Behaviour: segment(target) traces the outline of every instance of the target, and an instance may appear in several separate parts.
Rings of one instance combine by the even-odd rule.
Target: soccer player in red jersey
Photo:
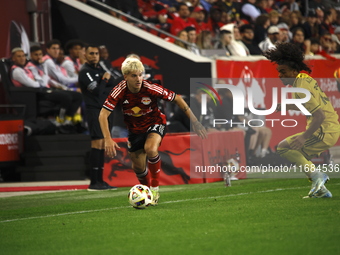
[[[105,150],[108,156],[112,157],[116,156],[116,149],[119,149],[118,144],[112,140],[108,125],[108,117],[118,104],[120,104],[124,115],[124,120],[129,131],[128,142],[129,152],[132,162],[132,167],[140,183],[149,186],[153,194],[153,200],[152,205],[157,205],[159,197],[159,183],[158,179],[160,170],[160,157],[158,151],[161,141],[165,134],[166,122],[166,117],[159,109],[157,103],[157,98],[175,102],[186,114],[193,124],[194,131],[203,139],[207,137],[206,130],[197,119],[181,96],[157,84],[155,84],[143,79],[144,67],[141,61],[135,58],[127,58],[122,65],[122,72],[124,76],[124,80],[114,87],[105,102],[99,116],[99,120],[105,143]],[[151,183],[149,184],[147,176],[149,168],[151,176]],[[146,166],[146,157],[148,160],[148,169]]]

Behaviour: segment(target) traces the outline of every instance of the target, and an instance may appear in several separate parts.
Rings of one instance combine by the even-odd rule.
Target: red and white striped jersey
[[[133,93],[128,89],[126,81],[124,80],[114,87],[110,93],[103,106],[106,110],[113,111],[118,104],[120,104],[124,115],[124,121],[129,131],[135,134],[145,133],[150,126],[156,124],[166,124],[166,117],[159,109],[157,103],[157,98],[169,101],[173,101],[176,95],[173,91],[169,90],[158,84],[154,84],[144,79],[141,89],[138,93]]]

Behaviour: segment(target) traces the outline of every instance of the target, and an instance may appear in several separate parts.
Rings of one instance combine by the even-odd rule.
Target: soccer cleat
[[[302,198],[330,198],[332,197],[332,193],[323,185],[320,190],[313,195],[311,196],[306,196]]]
[[[108,190],[115,190],[118,188],[114,186],[111,186],[107,183],[104,181],[101,183],[103,187],[104,187]]]
[[[319,172],[315,172],[314,176],[311,179],[312,183],[312,187],[309,193],[308,192],[308,196],[312,197],[315,194],[321,189],[323,185],[327,183],[329,180],[329,176],[324,173]]]
[[[150,205],[154,206],[158,204],[159,198],[160,196],[159,191],[158,189],[154,189],[150,188],[150,189],[152,193],[153,197],[152,201]]]
[[[110,190],[114,190],[118,188],[109,185],[105,182],[101,183],[98,182],[94,184],[90,184],[87,190],[90,191],[99,191]]]

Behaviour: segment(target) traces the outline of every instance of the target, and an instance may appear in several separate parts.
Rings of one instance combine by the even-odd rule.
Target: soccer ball
[[[128,194],[128,198],[129,202],[134,208],[139,209],[144,209],[151,204],[153,197],[152,193],[149,188],[149,187],[146,186],[141,184],[137,184],[131,188]]]

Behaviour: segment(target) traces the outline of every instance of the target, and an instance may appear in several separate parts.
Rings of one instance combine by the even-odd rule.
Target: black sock
[[[99,150],[99,160],[98,171],[98,175],[97,177],[99,182],[103,182],[103,178],[104,164],[105,150]]]
[[[101,156],[101,150],[93,148],[91,148],[90,156],[91,172],[90,176],[91,180],[91,184],[95,184],[99,181],[98,178],[100,168]]]

